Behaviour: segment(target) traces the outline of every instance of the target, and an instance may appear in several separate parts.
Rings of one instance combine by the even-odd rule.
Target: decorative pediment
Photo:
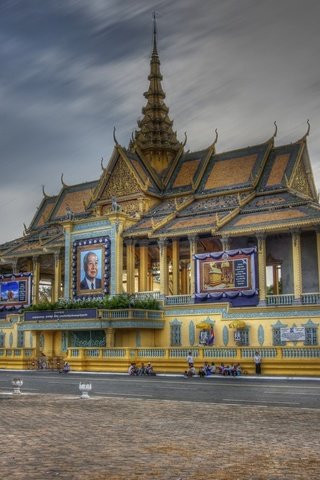
[[[288,326],[289,325],[282,323],[279,319],[276,323],[271,325],[272,328],[284,328]]]
[[[128,166],[120,156],[116,163],[104,190],[101,196],[102,199],[109,199],[114,196],[115,197],[123,197],[129,195],[129,194],[140,193],[141,189],[138,183],[133,174],[130,170]]]
[[[308,328],[314,328],[318,327],[318,324],[313,322],[310,318],[305,324],[302,324],[303,327]]]
[[[312,199],[312,191],[310,187],[308,177],[305,166],[302,160],[300,160],[295,172],[294,177],[291,183],[290,188],[296,191],[308,196]]]

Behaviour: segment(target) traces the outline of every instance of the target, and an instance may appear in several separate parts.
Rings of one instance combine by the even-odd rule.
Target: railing
[[[199,356],[199,349],[197,348],[170,348],[168,349],[167,350],[167,354],[168,358],[182,358],[186,359],[190,351],[194,358],[196,358]]]
[[[297,358],[320,358],[320,347],[302,347],[298,348],[292,347],[282,347],[277,347],[189,347],[176,347],[162,348],[158,347],[142,348],[97,348],[68,348],[68,358],[92,357],[109,358],[120,358],[133,360],[150,359],[185,360],[190,351],[195,360],[210,359],[244,359],[252,360],[257,349],[261,357],[266,359]]]
[[[75,348],[73,348],[69,350],[69,355],[72,357],[79,357],[80,355],[80,350]]]
[[[139,349],[137,353],[137,356],[140,358],[151,358],[149,357],[157,358],[161,358],[165,357],[166,352],[165,349],[159,348],[145,348],[143,349]]]
[[[302,304],[319,304],[320,302],[320,293],[316,292],[314,293],[305,293],[301,295],[301,298]]]
[[[142,300],[149,299],[154,299],[158,300],[162,298],[161,297],[160,291],[142,291],[144,292],[139,292],[135,293],[132,295],[134,299]]]
[[[102,309],[98,311],[99,317],[103,319],[114,320],[121,319],[132,320],[136,319],[155,320],[163,320],[163,311],[159,310],[132,309],[131,308],[127,309]]]
[[[266,304],[269,305],[292,305],[294,302],[294,295],[292,294],[284,294],[282,295],[270,295],[266,296]]]
[[[166,296],[165,299],[165,304],[170,305],[178,305],[189,304],[194,303],[192,295],[173,295],[171,296]]]
[[[127,352],[125,348],[105,348],[103,349],[102,350],[102,356],[105,357],[109,358],[112,357],[118,358],[122,358],[126,357]]]
[[[282,347],[282,357],[285,358],[320,358],[320,348],[315,347],[313,348],[307,348],[309,347],[301,348],[288,348],[284,347],[283,349]]]
[[[215,349],[209,348],[205,348],[203,352],[204,359],[205,358],[209,358],[207,359],[216,358],[236,358],[237,356],[237,349],[235,348],[213,348]]]
[[[259,348],[259,352],[262,358],[276,358],[278,354],[276,353],[280,350],[276,348]],[[241,351],[241,357],[244,358],[253,358],[257,349],[253,348],[242,348]]]
[[[99,357],[100,355],[100,351],[97,347],[96,349],[89,349],[85,350],[85,356],[88,357]]]
[[[2,362],[7,360],[14,362],[16,361],[21,362],[27,361],[29,362],[35,355],[35,349],[27,348],[7,348],[4,347],[0,348],[0,359]]]

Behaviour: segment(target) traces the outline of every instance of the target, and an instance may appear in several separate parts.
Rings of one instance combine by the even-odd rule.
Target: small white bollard
[[[80,399],[88,399],[90,398],[89,393],[92,389],[92,384],[88,382],[89,383],[84,383],[80,382],[79,385],[79,389],[81,393]]]
[[[20,390],[23,384],[23,380],[20,378],[14,378],[11,382],[14,388],[13,389],[13,394],[21,394],[21,390]]]

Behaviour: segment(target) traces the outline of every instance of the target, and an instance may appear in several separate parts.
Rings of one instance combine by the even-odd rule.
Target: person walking
[[[261,356],[258,351],[256,351],[254,356],[255,370],[256,374],[259,375],[261,374]]]

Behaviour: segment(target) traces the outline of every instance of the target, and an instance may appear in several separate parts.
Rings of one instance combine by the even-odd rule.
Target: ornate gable
[[[141,189],[137,181],[125,162],[121,157],[119,157],[110,175],[110,177],[103,192],[102,191],[101,199],[109,199],[113,196],[117,197],[123,197],[129,195],[129,194],[140,193]]]
[[[297,166],[290,188],[307,196],[311,198],[313,197],[311,189],[309,184],[308,177],[305,166],[302,160],[300,160],[298,165]]]

